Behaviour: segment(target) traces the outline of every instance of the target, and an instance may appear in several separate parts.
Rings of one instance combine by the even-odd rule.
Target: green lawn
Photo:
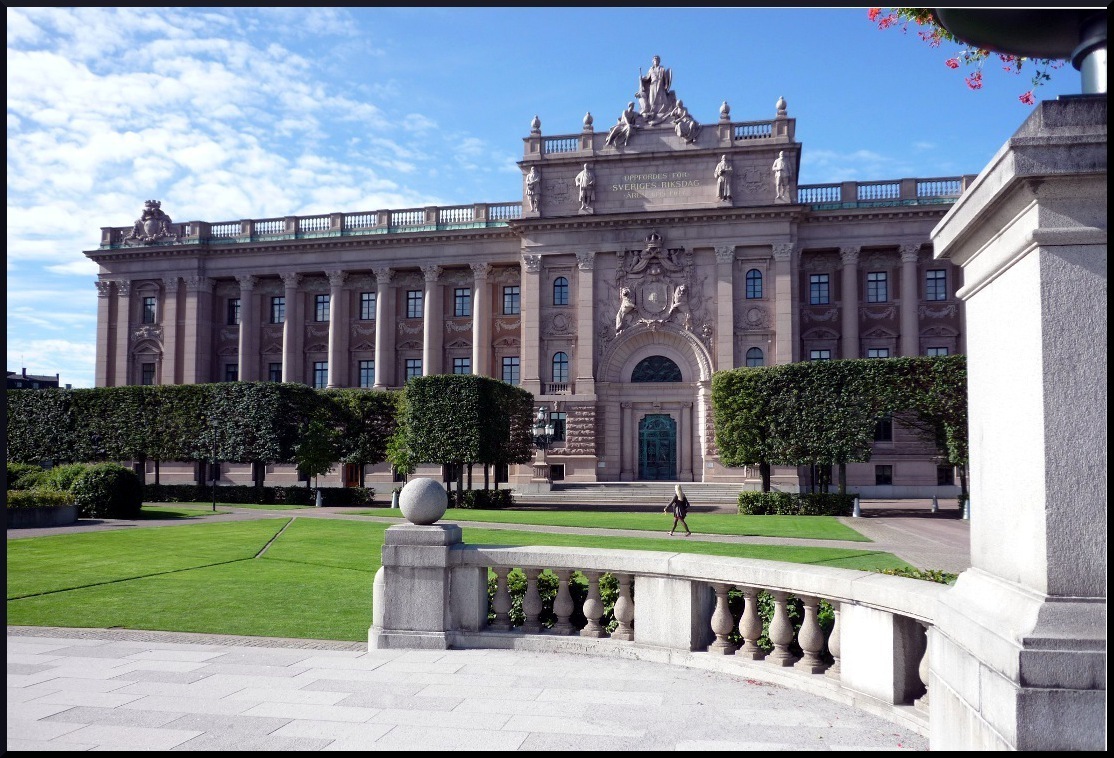
[[[9,540],[7,555],[8,625],[80,627],[109,627],[355,641],[365,639],[371,616],[371,590],[374,573],[379,568],[383,534],[391,523],[304,518],[197,524]],[[888,553],[816,547],[794,548],[702,542],[697,534],[691,538],[594,537],[465,527],[465,541],[483,544],[528,544],[658,550],[752,557],[869,570],[906,565]]]

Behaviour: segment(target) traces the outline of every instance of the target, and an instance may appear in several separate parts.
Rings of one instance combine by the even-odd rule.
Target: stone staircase
[[[550,492],[524,492],[514,491],[514,498],[517,504],[524,506],[543,505],[578,507],[606,506],[615,508],[662,509],[674,495],[674,488],[677,482],[663,481],[635,481],[637,482],[554,483]],[[692,506],[699,510],[703,506],[713,506],[719,509],[736,507],[738,495],[746,485],[734,483],[681,482],[682,487]]]

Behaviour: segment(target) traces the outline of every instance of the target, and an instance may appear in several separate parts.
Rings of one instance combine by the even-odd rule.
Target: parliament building
[[[588,114],[579,133],[548,136],[536,115],[524,140],[518,200],[439,207],[363,210],[263,219],[173,222],[159,201],[149,200],[132,226],[102,228],[99,247],[84,253],[99,265],[96,386],[247,381],[301,382],[320,388],[399,389],[413,376],[470,372],[512,382],[533,393],[554,427],[545,474],[557,483],[654,480],[759,483],[757,469],[724,467],[717,457],[710,392],[713,371],[798,361],[957,354],[964,352],[964,308],[957,296],[962,270],[934,257],[929,234],[974,177],[960,176],[799,185],[797,178],[805,154],[783,98],[760,120],[734,121],[725,101],[713,122],[699,123],[679,98],[668,70],[656,60],[614,125],[598,129]],[[959,491],[954,471],[908,429],[882,419],[871,462],[848,465],[848,489],[870,497],[950,496]],[[359,472],[340,466],[329,482],[383,487],[393,479],[388,463]],[[817,471],[775,466],[774,488],[792,490],[809,486]],[[524,464],[504,473],[512,487],[537,479],[535,468]],[[192,468],[162,464],[162,482],[193,480]],[[292,466],[269,467],[268,484],[297,481]],[[237,484],[251,482],[250,468],[227,464],[222,475]]]

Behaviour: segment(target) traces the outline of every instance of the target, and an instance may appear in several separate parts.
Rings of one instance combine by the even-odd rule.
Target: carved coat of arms
[[[124,238],[124,244],[157,244],[166,241],[178,241],[178,237],[171,228],[172,220],[161,208],[161,202],[157,200],[146,200],[144,210],[140,218],[136,220],[129,235]]]

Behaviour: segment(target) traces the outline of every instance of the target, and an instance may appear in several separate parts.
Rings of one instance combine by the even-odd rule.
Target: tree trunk
[[[155,479],[154,483],[157,485],[160,484],[160,462],[157,458],[154,462],[154,473]]]
[[[844,495],[846,494],[847,478],[847,464],[842,462],[839,465],[839,494]]]
[[[459,508],[464,506],[464,496],[463,492],[464,478],[464,463],[462,462],[455,465],[457,477],[457,507]]]
[[[469,491],[473,488],[472,471],[474,463],[467,463],[467,487]]]
[[[490,489],[489,474],[490,467],[488,463],[484,463],[484,489],[486,490]]]
[[[762,492],[771,492],[771,466],[767,461],[759,464],[760,475],[762,482]]]

